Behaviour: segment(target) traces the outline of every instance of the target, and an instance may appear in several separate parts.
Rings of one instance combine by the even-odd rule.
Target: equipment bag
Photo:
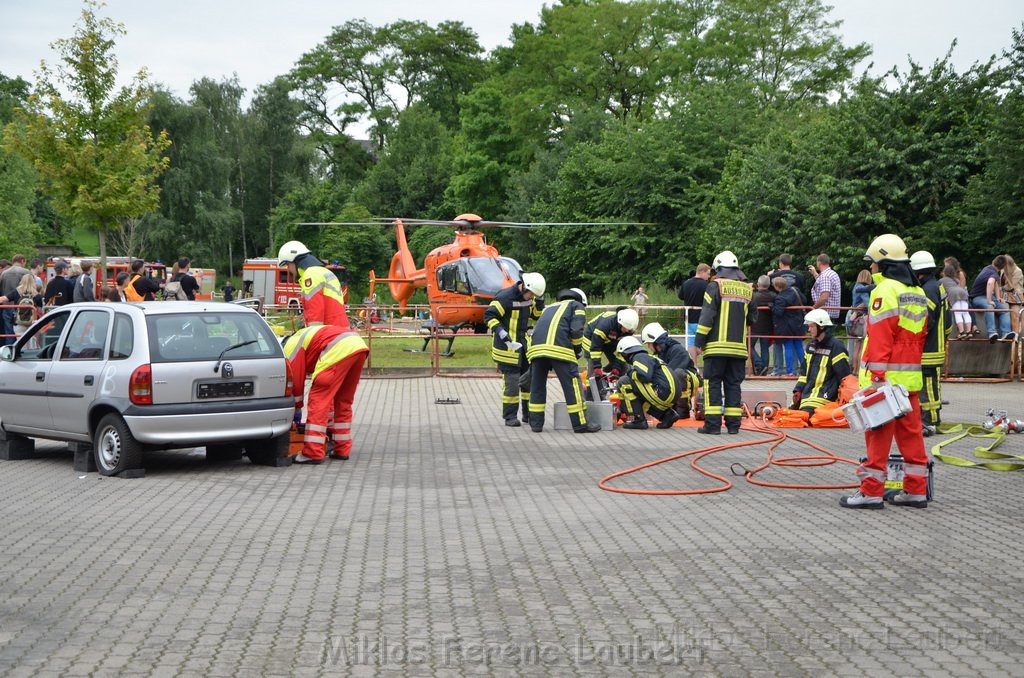
[[[145,300],[143,296],[136,290],[134,283],[141,278],[141,274],[135,274],[128,282],[125,287],[124,290],[126,300],[130,302],[141,302]]]
[[[179,274],[164,286],[164,300],[188,300],[188,296],[182,288],[180,280],[181,281],[182,274]]]
[[[36,308],[34,302],[33,297],[25,295],[20,297],[18,303],[18,307],[16,311],[16,324],[25,327],[30,326],[36,318]]]

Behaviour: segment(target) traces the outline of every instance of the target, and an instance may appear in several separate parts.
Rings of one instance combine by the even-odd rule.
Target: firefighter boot
[[[884,509],[883,497],[866,496],[859,491],[848,497],[842,497],[840,500],[840,506],[845,508],[862,509]]]
[[[674,409],[677,414],[679,419],[686,419],[690,418],[690,403],[688,399],[681,399],[676,404]]]
[[[591,422],[574,428],[574,433],[588,433],[597,432],[601,430],[601,425],[595,422]]]
[[[641,413],[633,416],[630,420],[623,424],[622,428],[627,429],[634,429],[641,430],[649,428],[646,415]]]
[[[917,508],[927,508],[928,504],[928,500],[926,495],[909,494],[903,490],[890,495],[886,500],[891,504],[898,506],[903,506]]]
[[[667,429],[672,427],[675,422],[680,418],[675,409],[668,409],[655,428],[662,429]]]
[[[532,432],[538,433],[542,432],[544,427],[545,419],[543,414],[530,414],[529,419],[530,427]]]

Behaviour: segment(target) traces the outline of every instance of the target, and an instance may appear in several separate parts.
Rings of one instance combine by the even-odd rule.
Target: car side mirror
[[[15,349],[13,345],[6,345],[0,348],[0,361],[10,362],[14,360],[15,354]]]

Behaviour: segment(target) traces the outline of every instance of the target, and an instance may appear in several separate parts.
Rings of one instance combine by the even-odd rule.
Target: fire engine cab
[[[242,297],[261,297],[266,304],[299,308],[301,304],[301,290],[298,282],[276,258],[251,258],[244,261],[242,275],[243,286]],[[326,266],[337,277],[342,287],[344,302],[348,304],[348,288],[349,280],[346,267],[337,265]]]

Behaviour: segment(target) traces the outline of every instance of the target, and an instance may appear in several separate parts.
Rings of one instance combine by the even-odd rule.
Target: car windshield
[[[465,260],[468,264],[467,270],[469,283],[472,293],[493,296],[506,286],[506,275],[513,280],[518,280],[518,270],[514,276],[508,272],[512,265],[519,267],[512,259],[499,259],[487,257],[472,257]]]
[[[233,361],[246,359],[283,357],[283,353],[278,341],[264,320],[256,313],[225,313],[202,312],[198,313],[159,314],[147,317],[151,357],[153,363],[210,360],[217,360],[225,349],[249,341],[255,342],[231,350],[224,357]]]

